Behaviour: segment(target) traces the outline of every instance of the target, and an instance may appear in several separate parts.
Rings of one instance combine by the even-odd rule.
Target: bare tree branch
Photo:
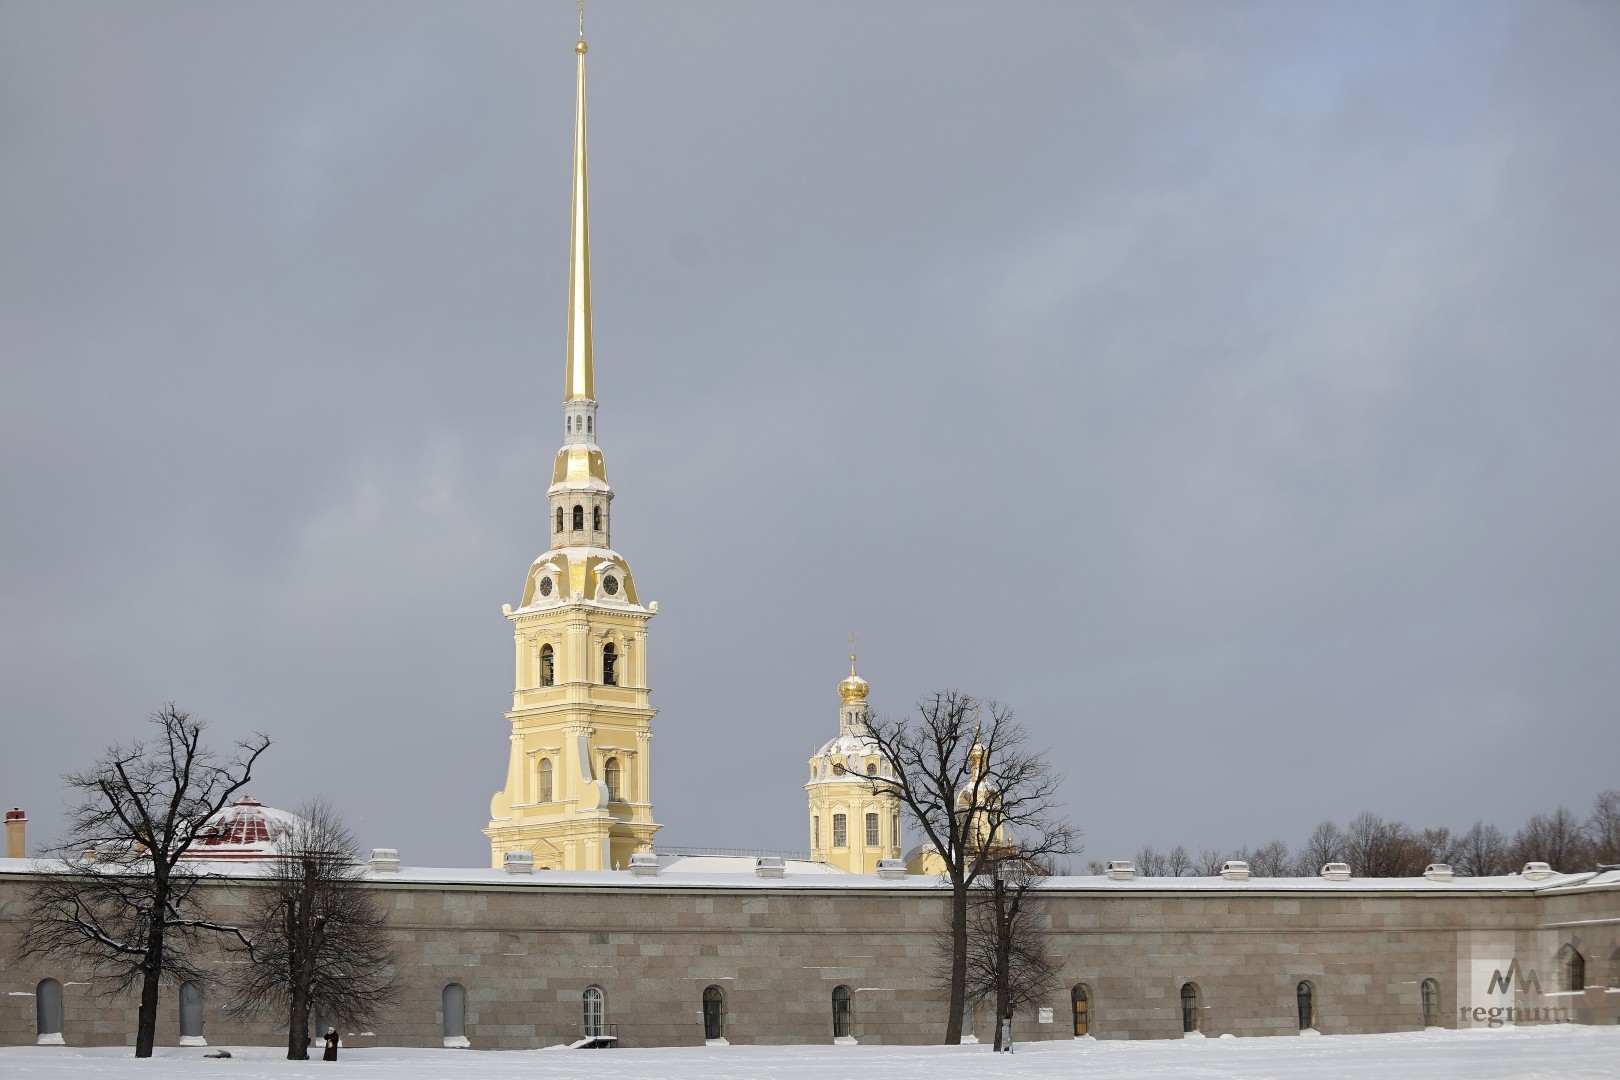
[[[208,979],[189,957],[203,934],[240,932],[205,918],[193,896],[198,874],[185,860],[200,830],[251,778],[253,765],[270,743],[262,734],[238,744],[234,756],[221,764],[202,743],[204,724],[170,704],[149,718],[158,731],[151,741],[113,747],[92,768],[63,778],[81,799],[69,812],[64,838],[29,900],[19,953],[70,957],[89,968],[99,993],[116,994],[140,986],[135,1056],[150,1057],[154,1046],[160,983]]]
[[[240,967],[232,987],[234,1006],[247,1015],[284,1011],[288,1021],[288,1058],[307,1060],[310,1016],[315,1011],[342,1025],[363,1025],[396,998],[395,954],[388,936],[386,913],[375,891],[367,885],[354,836],[328,802],[316,800],[300,808],[294,826],[277,841],[277,855],[262,880],[253,884],[247,920],[253,936],[252,963]]]
[[[951,897],[948,925],[949,961],[944,979],[948,996],[944,1043],[960,1042],[967,981],[969,890],[995,861],[1013,854],[1037,864],[1078,850],[1078,831],[1055,813],[1061,777],[1050,768],[1045,753],[1026,749],[1027,733],[1005,705],[948,689],[921,699],[914,715],[900,719],[870,718],[869,731],[889,766],[889,775],[864,778],[876,793],[894,794],[942,862]]]

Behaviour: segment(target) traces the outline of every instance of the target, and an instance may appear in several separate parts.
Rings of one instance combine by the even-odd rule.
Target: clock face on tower
[[[553,590],[553,584],[551,578],[547,577],[543,577],[539,583],[539,591],[541,596],[545,597],[549,597]]]
[[[602,583],[604,592],[610,596],[614,596],[618,594],[619,584],[617,579],[614,575],[609,575],[604,578]]]

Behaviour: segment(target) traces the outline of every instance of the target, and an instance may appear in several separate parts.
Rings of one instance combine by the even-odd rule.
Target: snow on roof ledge
[[[374,849],[367,877],[382,884],[517,888],[697,888],[750,890],[939,889],[940,879],[933,875],[907,875],[897,879],[847,873],[825,864],[786,859],[782,879],[762,879],[755,875],[754,858],[659,856],[657,880],[643,880],[632,870],[596,872],[570,871],[538,871],[530,875],[510,875],[502,868],[400,867],[394,849]],[[1328,882],[1316,877],[1262,878],[1234,881],[1216,877],[1144,878],[1113,880],[1103,875],[1048,878],[1040,887],[1063,893],[1194,893],[1213,892],[1342,894],[1348,889],[1357,893],[1531,893],[1587,887],[1620,890],[1620,871],[1557,874],[1534,881],[1519,873],[1493,877],[1455,877],[1449,883],[1425,878],[1358,878],[1351,882]],[[195,870],[216,878],[257,877],[266,871],[264,860],[197,863]],[[0,874],[36,874],[51,868],[49,859],[0,859]]]

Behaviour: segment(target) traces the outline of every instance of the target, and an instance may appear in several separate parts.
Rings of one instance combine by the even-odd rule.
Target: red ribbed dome
[[[245,796],[225,807],[206,824],[188,853],[188,857],[201,860],[218,860],[261,859],[275,856],[276,842],[300,820],[294,814],[264,805],[250,796]]]

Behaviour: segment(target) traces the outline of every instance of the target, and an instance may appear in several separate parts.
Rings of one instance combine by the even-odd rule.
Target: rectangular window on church
[[[813,847],[817,849],[821,847],[819,824],[819,816],[813,816]]]
[[[865,838],[867,847],[879,847],[879,817],[876,812],[865,814]]]
[[[846,847],[848,842],[847,835],[847,815],[836,812],[833,816],[833,846],[837,848]]]

